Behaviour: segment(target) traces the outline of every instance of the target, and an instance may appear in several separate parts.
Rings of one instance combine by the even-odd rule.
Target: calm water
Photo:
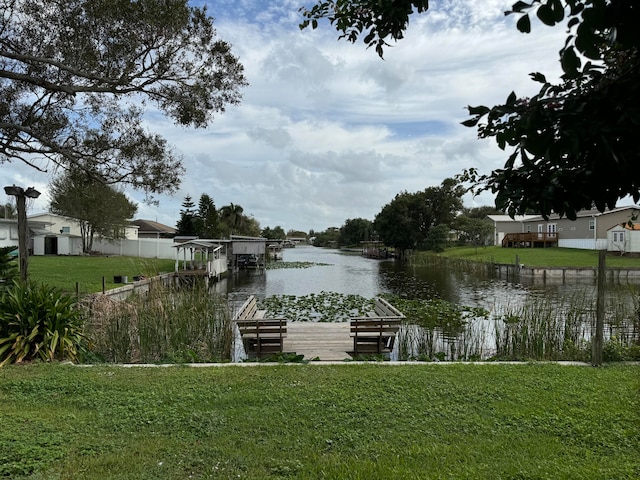
[[[539,298],[541,304],[549,304],[560,318],[564,318],[571,305],[584,309],[585,328],[583,338],[588,340],[590,328],[588,324],[594,321],[596,285],[594,280],[581,280],[564,284],[524,279],[520,282],[488,277],[484,275],[438,268],[403,265],[391,260],[376,260],[364,258],[358,254],[305,246],[284,250],[284,262],[311,262],[318,264],[308,268],[286,268],[263,271],[242,271],[215,285],[216,291],[227,294],[232,303],[239,305],[251,294],[260,299],[276,295],[292,295],[299,296],[323,292],[360,295],[367,298],[372,298],[382,293],[390,293],[409,298],[440,298],[456,304],[471,307],[483,307],[492,313],[491,318],[496,320],[510,311],[515,311],[533,298]],[[612,318],[616,317],[616,310],[625,311],[624,316],[633,315],[638,285],[619,284],[607,286],[607,314]],[[495,347],[495,329],[491,319],[478,319],[478,323],[471,327],[482,346],[484,356],[494,355]],[[441,331],[436,342],[441,350],[447,352],[452,342],[461,342]],[[616,335],[616,331],[610,331],[608,335]]]
[[[231,299],[243,299],[252,294],[261,299],[274,295],[306,295],[323,291],[358,295],[371,298],[383,293],[390,293],[411,298],[440,298],[459,304],[470,306],[480,306],[493,310],[497,305],[518,304],[535,294],[560,298],[574,293],[579,290],[589,295],[595,293],[595,284],[593,280],[567,284],[535,284],[531,281],[518,282],[492,278],[477,274],[426,267],[416,267],[400,264],[392,260],[375,260],[365,258],[356,253],[347,253],[337,250],[304,246],[284,250],[284,262],[311,262],[319,264],[308,268],[288,268],[263,271],[242,271],[217,285],[217,290],[229,294]]]

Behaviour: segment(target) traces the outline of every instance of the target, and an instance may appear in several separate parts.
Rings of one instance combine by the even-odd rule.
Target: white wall
[[[18,237],[17,224],[0,223],[0,247],[13,246],[18,246]]]

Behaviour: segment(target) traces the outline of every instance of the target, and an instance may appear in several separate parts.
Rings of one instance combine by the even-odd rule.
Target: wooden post
[[[606,263],[606,250],[600,250],[599,254],[597,288],[596,319],[596,328],[595,335],[592,342],[592,366],[601,366],[603,359],[603,338],[604,324],[605,302]]]

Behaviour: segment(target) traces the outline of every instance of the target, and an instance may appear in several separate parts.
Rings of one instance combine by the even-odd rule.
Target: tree
[[[281,226],[277,226],[272,229],[269,227],[267,227],[261,231],[261,236],[268,239],[286,239],[286,234],[284,230]]]
[[[81,230],[82,248],[83,253],[90,253],[93,248],[93,240],[96,235],[112,240],[124,237],[123,225],[137,213],[137,205],[128,200],[125,194],[106,184],[94,175],[90,175],[85,170],[75,169],[53,179],[50,185],[50,193],[51,199],[50,212],[74,218],[79,221]]]
[[[446,225],[440,224],[432,227],[429,231],[426,239],[425,244],[426,249],[439,253],[444,251],[448,243],[450,228]]]
[[[532,73],[532,79],[541,84],[539,93],[530,98],[519,98],[513,91],[503,105],[469,107],[470,119],[463,124],[477,127],[480,138],[494,138],[500,148],[511,151],[503,168],[479,177],[475,169],[470,168],[468,178],[476,182],[479,190],[489,190],[496,194],[496,207],[513,215],[533,210],[547,216],[553,211],[574,219],[578,210],[594,205],[600,210],[614,207],[618,199],[631,195],[637,203],[640,199],[640,145],[637,134],[640,123],[640,28],[640,10],[635,0],[531,0],[515,2],[508,14],[518,14],[517,28],[526,34],[531,31],[531,13],[549,27],[567,22],[568,36],[560,52],[560,61],[564,73],[560,84],[551,84],[542,73]],[[327,19],[341,33],[340,37],[354,42],[362,35],[367,46],[374,46],[381,57],[387,39],[400,40],[413,12],[426,12],[429,2],[406,0],[331,0],[319,2],[310,9],[302,8],[306,20],[300,26],[316,28],[320,19]]]
[[[430,229],[437,225],[449,225],[462,208],[461,198],[465,190],[456,179],[446,178],[439,187],[430,187],[421,192],[414,193],[402,192],[395,197],[389,204],[385,205],[374,221],[374,227],[381,241],[387,246],[397,248],[402,258],[405,250],[426,248]]]
[[[199,201],[198,212],[199,224],[200,230],[197,234],[202,238],[207,238],[211,239],[219,237],[219,214],[215,206],[213,199],[207,194],[202,194]]]
[[[240,229],[243,221],[244,220],[243,209],[240,205],[236,205],[232,203],[228,204],[230,205],[224,206],[220,209],[220,217],[223,222],[226,226],[227,231],[229,236],[235,234],[239,234]]]
[[[299,10],[306,19],[301,23],[300,28],[304,29],[310,25],[315,29],[318,25],[318,20],[326,18],[341,33],[339,38],[348,40],[353,43],[363,34],[363,40],[368,48],[374,46],[378,55],[382,58],[384,47],[388,45],[387,39],[400,40],[403,36],[409,22],[409,17],[415,10],[419,13],[425,12],[428,8],[428,0],[330,0],[319,2],[310,9],[303,7]]]
[[[187,0],[6,0],[0,0],[0,134],[0,163],[19,161],[45,172],[50,166],[85,170],[98,174],[107,183],[126,182],[151,194],[176,190],[183,172],[182,163],[163,138],[146,130],[141,122],[146,108],[151,102],[179,125],[205,127],[227,105],[240,103],[239,88],[246,85],[242,67],[231,52],[230,45],[216,37],[213,21],[204,8],[191,7]]]
[[[315,232],[315,239],[313,245],[317,247],[336,247],[339,234],[339,229],[336,227],[329,227],[328,229],[322,232]]]
[[[181,236],[198,236],[198,219],[195,210],[195,205],[190,195],[186,195],[182,205],[182,209],[180,212],[180,218],[176,225],[176,235]]]
[[[355,219],[347,219],[344,224],[340,229],[340,234],[338,240],[338,245],[342,246],[357,245],[363,241],[370,240],[373,234],[373,223],[369,220],[361,218],[357,218]]]
[[[11,203],[7,203],[3,205],[0,205],[0,218],[6,219],[10,219],[17,218],[17,213],[15,208]]]
[[[636,203],[640,198],[640,144],[637,133],[640,122],[640,31],[637,27],[640,15],[637,3],[629,0],[535,0],[530,3],[518,2],[510,13],[521,14],[517,27],[526,34],[531,30],[530,12],[534,11],[542,22],[548,25],[555,25],[569,18],[570,33],[559,55],[564,76],[559,84],[551,84],[542,73],[532,73],[532,79],[541,84],[539,93],[530,98],[518,98],[513,91],[503,105],[468,107],[472,117],[464,125],[477,126],[480,139],[493,137],[501,149],[511,151],[503,168],[477,178],[482,188],[496,193],[496,205],[512,215],[523,214],[533,209],[546,217],[551,211],[575,220],[577,211],[594,206],[601,211],[615,207],[618,200],[630,194]]]
[[[493,241],[494,226],[493,222],[487,219],[476,218],[464,215],[461,215],[456,218],[453,224],[453,228],[458,232],[460,241],[464,244],[470,244],[476,247],[481,246],[485,246]]]

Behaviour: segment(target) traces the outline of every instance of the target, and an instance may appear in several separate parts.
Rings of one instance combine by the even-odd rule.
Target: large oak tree
[[[162,137],[145,129],[142,114],[155,107],[180,125],[198,127],[208,126],[214,115],[240,100],[239,89],[246,84],[241,65],[233,55],[229,44],[217,38],[212,19],[203,8],[193,7],[183,0],[0,0],[0,163],[23,162],[42,171],[57,167],[85,169],[108,183],[123,182],[151,193],[176,191],[183,169],[181,160]]]

